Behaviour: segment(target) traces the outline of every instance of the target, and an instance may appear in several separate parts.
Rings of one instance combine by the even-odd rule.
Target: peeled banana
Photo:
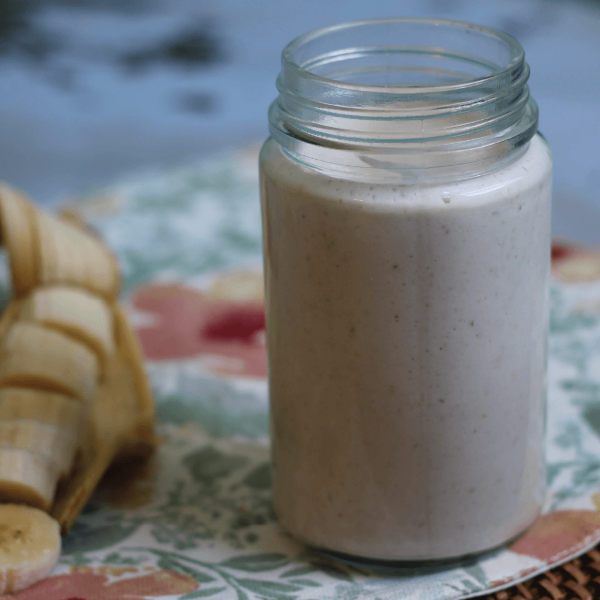
[[[50,284],[70,284],[82,287],[109,300],[115,300],[120,287],[120,277],[116,259],[102,242],[74,224],[37,209],[16,190],[5,184],[0,184],[0,231],[9,255],[14,290],[17,297],[21,297],[39,285]]]
[[[21,388],[0,388],[0,421],[20,419],[26,420],[33,419],[39,422],[61,427],[70,431],[78,432],[79,438],[84,436],[88,426],[88,417],[85,405],[78,401],[61,394],[40,390]]]
[[[39,247],[39,283],[44,284],[60,283],[78,285],[108,299],[115,299],[120,286],[120,279],[115,258],[100,241],[73,225],[40,211],[35,211],[36,225]]]
[[[61,393],[86,402],[91,401],[98,380],[99,368],[97,357],[89,348],[65,335],[35,323],[25,322],[17,322],[10,329],[0,344],[0,387],[21,387],[41,389]]]
[[[75,218],[61,219],[38,209],[14,189],[0,183],[0,241],[7,247],[15,297],[0,319],[0,593],[19,591],[49,574],[60,553],[59,526],[67,532],[104,473],[117,456],[146,455],[154,446],[154,407],[136,339],[116,300],[121,282],[115,258],[104,245]],[[52,514],[55,520],[37,508]]]
[[[95,352],[104,370],[108,360],[115,352],[113,316],[111,308],[103,299],[81,288],[62,286],[37,287],[23,302],[19,314],[21,320],[37,322],[62,332],[80,341]]]
[[[26,293],[38,284],[38,276],[36,267],[35,244],[35,235],[33,227],[33,210],[31,206],[18,192],[6,185],[0,185],[0,223],[2,235],[2,241],[8,252],[15,294],[19,296]]]
[[[60,474],[52,460],[27,450],[6,448],[0,451],[0,499],[4,502],[24,503],[44,510],[48,510],[52,502]]]
[[[22,505],[14,505],[6,504],[0,506],[0,594],[13,593],[28,587],[44,578],[49,574],[59,557],[61,549],[61,542],[59,524],[46,513],[38,509]]]
[[[9,420],[0,422],[0,451],[6,448],[26,450],[33,454],[38,454],[49,460],[57,469],[60,475],[66,475],[71,469],[79,441],[76,432],[61,428],[52,424],[43,423],[33,420]]]

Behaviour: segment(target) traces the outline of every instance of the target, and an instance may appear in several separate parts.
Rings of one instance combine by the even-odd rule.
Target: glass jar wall
[[[419,20],[385,20],[342,25],[300,37],[284,49],[278,99],[270,109],[271,136],[261,152],[261,173],[275,508],[283,527],[312,546],[370,559],[416,561],[455,558],[495,548],[518,535],[537,518],[543,499],[545,478],[543,449],[550,224],[551,155],[543,138],[537,133],[537,108],[527,89],[528,70],[521,45],[505,34],[463,23]]]

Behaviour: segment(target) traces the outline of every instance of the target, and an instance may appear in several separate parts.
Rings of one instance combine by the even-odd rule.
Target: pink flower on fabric
[[[598,537],[600,533],[600,513],[592,510],[563,510],[542,515],[524,535],[508,549],[512,552],[535,557],[549,564],[567,557],[581,547],[588,545],[590,541],[590,536]]]
[[[156,571],[146,575],[126,578],[110,582],[108,576],[102,573],[101,569],[76,569],[72,573],[50,577],[39,583],[27,589],[10,596],[0,596],[4,600],[14,599],[19,600],[144,600],[158,596],[168,596],[188,593],[198,589],[199,585],[192,577],[164,570]]]
[[[153,360],[169,360],[196,356],[215,359],[207,362],[213,370],[227,374],[243,376],[267,377],[267,361],[265,339],[265,322],[264,303],[260,300],[233,300],[211,296],[184,285],[161,285],[157,284],[144,287],[135,292],[132,298],[133,305],[136,309],[150,313],[158,317],[156,325],[140,327],[137,331],[146,357]]]
[[[600,254],[597,249],[593,248],[579,247],[567,244],[554,242],[552,245],[552,272],[554,276],[563,281],[569,283],[578,283],[595,281],[600,279]]]

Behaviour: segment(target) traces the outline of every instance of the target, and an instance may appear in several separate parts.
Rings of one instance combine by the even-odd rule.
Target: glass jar
[[[304,35],[284,48],[278,95],[269,112],[271,136],[263,147],[260,158],[275,511],[283,527],[311,546],[369,559],[415,561],[456,558],[496,548],[522,533],[538,516],[545,492],[544,435],[547,305],[550,246],[551,153],[537,130],[538,111],[526,84],[529,72],[520,43],[503,33],[469,24],[437,20],[393,19],[344,24]]]

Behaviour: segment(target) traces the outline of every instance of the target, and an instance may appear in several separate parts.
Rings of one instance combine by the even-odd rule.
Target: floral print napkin
[[[257,148],[250,147],[188,168],[130,179],[69,204],[102,234],[119,256],[125,278],[125,297],[130,317],[140,337],[156,399],[161,444],[150,463],[113,468],[65,540],[61,560],[50,578],[16,595],[19,600],[125,600],[214,598],[220,600],[398,599],[447,600],[482,595],[516,583],[585,552],[600,542],[600,251],[557,242],[553,248],[547,454],[549,492],[541,519],[510,548],[478,560],[442,568],[373,568],[340,562],[304,547],[279,528],[271,506],[264,308],[261,269],[260,209],[258,199]]]

